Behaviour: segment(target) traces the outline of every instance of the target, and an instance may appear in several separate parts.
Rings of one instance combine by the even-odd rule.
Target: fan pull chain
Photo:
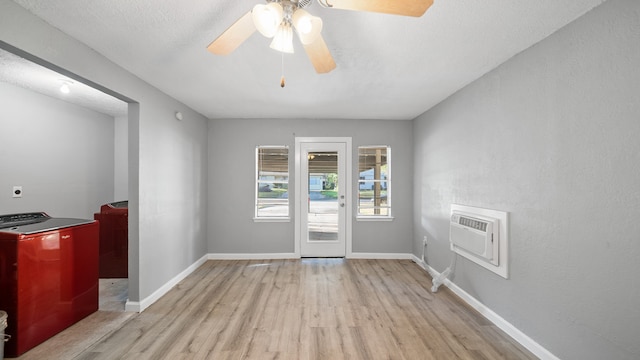
[[[285,86],[284,66],[284,53],[281,53],[282,58],[281,67],[281,72],[282,74],[280,84],[281,88],[284,88]]]

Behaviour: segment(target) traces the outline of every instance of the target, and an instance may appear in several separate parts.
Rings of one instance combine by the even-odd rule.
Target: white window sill
[[[288,217],[259,217],[261,218],[254,217],[253,220],[255,222],[290,222],[291,219]]]
[[[356,219],[358,221],[393,221],[394,219],[394,217],[388,216],[357,216]]]

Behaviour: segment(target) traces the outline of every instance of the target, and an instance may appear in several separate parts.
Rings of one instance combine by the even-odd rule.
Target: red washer
[[[12,336],[5,345],[5,355],[9,357],[17,357],[90,314],[98,310],[98,241],[99,225],[97,221],[65,218],[52,218],[43,213],[0,215],[0,301],[0,308],[8,313],[8,326],[5,333]]]
[[[102,205],[99,213],[94,213],[94,219],[100,222],[100,251],[99,278],[128,278],[128,201],[121,201]]]

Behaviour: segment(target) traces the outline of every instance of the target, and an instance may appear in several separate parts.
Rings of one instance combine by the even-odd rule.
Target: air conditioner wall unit
[[[451,210],[449,218],[450,227],[449,238],[451,250],[465,258],[486,269],[506,279],[509,279],[509,214],[503,211],[484,208],[473,207],[459,204],[451,204]]]
[[[499,219],[480,215],[456,211],[452,211],[450,225],[450,240],[451,250],[468,258],[475,259],[498,266],[500,261],[499,250],[500,239],[499,238]]]

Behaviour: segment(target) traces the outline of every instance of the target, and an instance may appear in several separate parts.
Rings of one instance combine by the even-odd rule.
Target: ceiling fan
[[[335,69],[336,64],[321,34],[322,26],[322,20],[302,9],[310,5],[312,0],[267,0],[267,4],[259,4],[240,18],[209,45],[207,49],[214,54],[221,55],[226,55],[232,52],[257,30],[266,37],[273,38],[270,47],[284,53],[293,53],[292,41],[294,29],[317,73],[327,73]],[[317,0],[320,5],[327,8],[373,12],[418,17],[422,16],[432,4],[434,0]]]

